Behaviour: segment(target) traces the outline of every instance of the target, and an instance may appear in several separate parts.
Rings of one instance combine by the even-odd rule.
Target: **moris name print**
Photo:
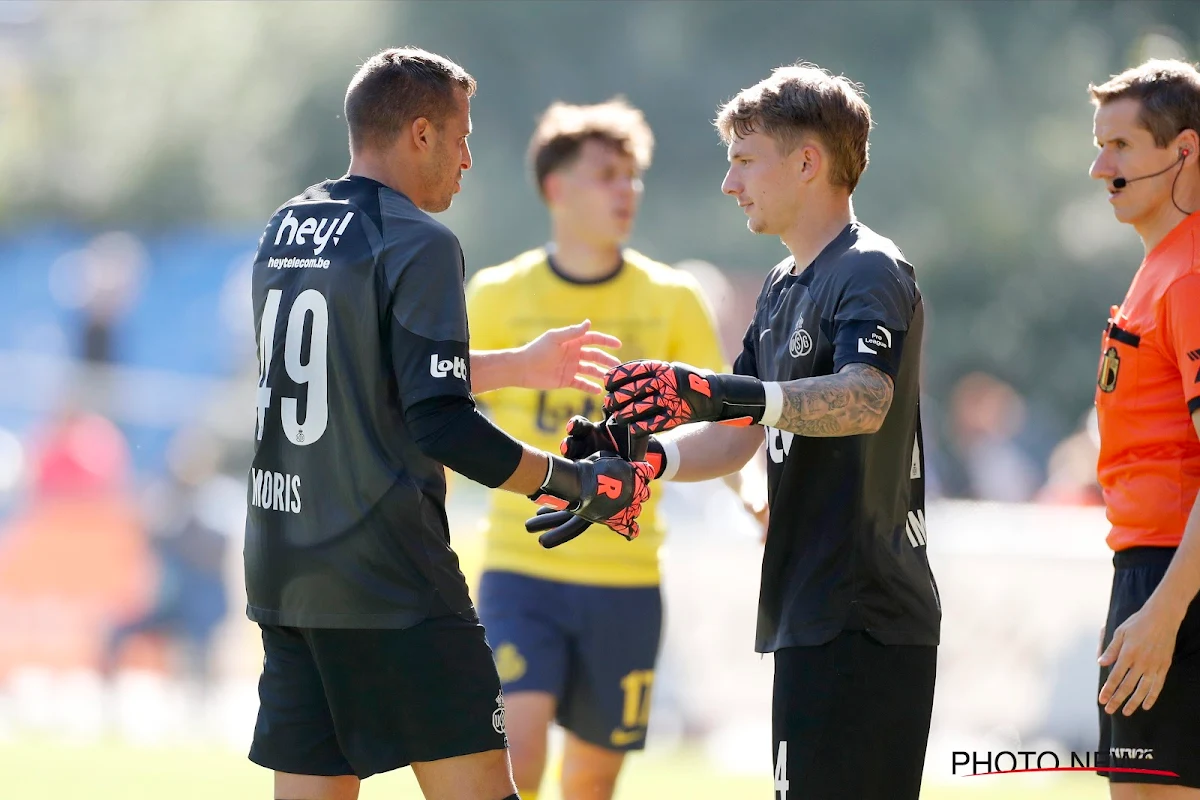
[[[299,475],[262,470],[251,468],[251,505],[266,510],[294,513],[300,513],[302,508],[300,491],[301,487],[301,479]]]

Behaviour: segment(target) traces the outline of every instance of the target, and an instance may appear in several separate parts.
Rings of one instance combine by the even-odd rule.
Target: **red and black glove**
[[[579,460],[598,452],[615,452],[628,460],[635,461],[644,460],[655,468],[654,478],[658,479],[663,473],[666,466],[663,446],[653,436],[634,437],[628,426],[609,419],[602,423],[596,423],[578,415],[571,418],[566,425],[567,436],[560,443],[560,453],[570,460]]]
[[[766,394],[761,381],[752,377],[703,371],[683,363],[652,360],[625,362],[607,374],[604,386],[608,393],[604,403],[605,412],[613,421],[626,424],[634,435],[661,432],[691,422],[714,421],[732,425],[753,425],[761,420],[766,405]]]
[[[602,523],[629,540],[636,538],[639,530],[636,519],[650,494],[649,485],[655,469],[644,461],[630,462],[613,452],[595,453],[580,461],[569,461],[551,456],[550,472],[542,487],[529,498],[554,510],[565,511],[588,523]],[[579,535],[587,526],[571,525],[569,531],[560,526],[542,535],[538,540],[545,548],[554,547]]]
[[[567,422],[567,435],[560,444],[560,451],[566,458],[577,461],[597,453],[616,453],[627,460],[648,462],[654,469],[654,479],[660,478],[666,466],[663,448],[653,437],[632,437],[627,426],[614,423],[610,420],[600,424],[594,423],[582,416],[575,416]],[[551,506],[543,506],[536,516],[525,521],[527,531],[533,533],[548,532],[538,539],[545,547],[554,546],[573,539],[585,531],[592,523],[584,518]]]

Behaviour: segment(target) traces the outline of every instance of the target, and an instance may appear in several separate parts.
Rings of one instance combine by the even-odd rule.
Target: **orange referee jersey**
[[[1106,540],[1113,551],[1138,546],[1178,547],[1200,485],[1200,444],[1190,415],[1200,407],[1200,213],[1193,213],[1178,225],[1145,257],[1120,308],[1114,307],[1103,341],[1096,397],[1100,436],[1099,478],[1112,528]]]

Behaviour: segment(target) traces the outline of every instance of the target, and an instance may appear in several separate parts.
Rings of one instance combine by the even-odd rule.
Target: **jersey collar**
[[[599,285],[616,279],[621,273],[625,264],[624,250],[622,252],[619,261],[607,275],[591,279],[581,279],[570,276],[563,272],[553,256],[549,247],[545,248],[547,264],[552,273],[565,282],[576,285],[586,286]]]

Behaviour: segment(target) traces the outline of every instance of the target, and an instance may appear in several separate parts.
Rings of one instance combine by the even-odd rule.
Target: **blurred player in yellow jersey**
[[[533,509],[526,498],[492,493],[483,574],[478,594],[479,608],[503,684],[514,777],[523,800],[536,797],[545,766],[548,727],[555,719],[567,730],[561,783],[564,800],[609,800],[626,752],[644,747],[661,625],[659,547],[664,535],[653,499],[644,505],[637,541],[586,534],[556,549],[543,549],[523,525]],[[544,330],[590,318],[595,328],[617,336],[624,343],[616,355],[625,360],[669,353],[670,359],[720,371],[724,363],[712,314],[695,278],[626,248],[642,194],[642,175],[650,163],[654,137],[641,112],[620,99],[581,107],[556,102],[543,115],[532,138],[529,155],[537,185],[550,213],[552,243],[477,273],[466,289],[473,347],[491,349],[520,345]],[[531,444],[556,448],[571,416],[601,417],[599,399],[574,389],[550,390],[502,389],[479,398],[499,427]]]

